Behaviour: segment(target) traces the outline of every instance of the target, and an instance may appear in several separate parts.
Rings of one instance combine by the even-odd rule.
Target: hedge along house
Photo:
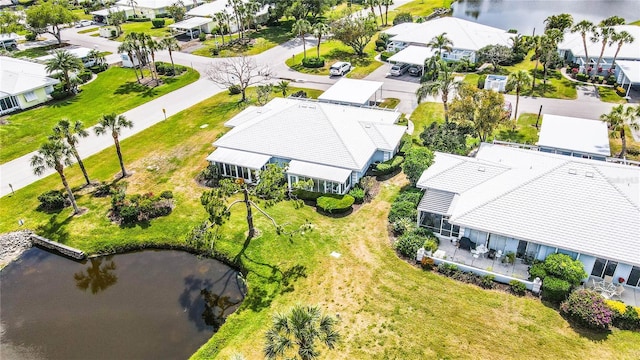
[[[136,6],[132,6],[132,14],[137,17],[153,19],[159,16],[161,17],[167,14],[166,8],[177,3],[177,0],[136,0],[132,3]],[[204,0],[189,0],[183,1],[184,7],[188,10],[201,4],[204,3]],[[132,4],[131,0],[120,0],[116,2],[116,6],[131,6]]]
[[[222,176],[242,179],[249,183],[259,182],[259,173],[268,163],[276,163],[285,167],[288,184],[290,188],[298,181],[313,180],[313,186],[307,190],[325,193],[344,194],[363,177],[371,164],[387,160],[395,155],[407,127],[396,125],[401,113],[382,109],[358,107],[326,103],[296,98],[275,98],[262,107],[250,106],[224,124],[231,130],[212,144],[218,148],[206,158],[217,167]]]
[[[426,46],[433,38],[445,32],[447,37],[453,43],[451,52],[443,51],[442,58],[449,61],[458,61],[465,58],[472,62],[476,62],[476,51],[488,45],[502,45],[511,47],[510,38],[516,35],[504,30],[452,17],[444,17],[421,23],[400,24],[383,31],[391,36],[387,51],[397,53],[388,59],[390,61],[403,62],[422,66],[434,53]],[[410,56],[402,53],[406,51]]]
[[[609,275],[640,295],[640,168],[631,166],[491,144],[483,143],[474,158],[436,152],[434,164],[423,173],[417,184],[425,193],[418,207],[418,225],[430,229],[442,239],[456,240],[465,237],[477,245],[483,244],[490,249],[501,254],[513,253],[523,261],[534,259],[543,260],[551,253],[563,253],[582,262],[587,273],[600,278]]]
[[[54,85],[60,83],[59,80],[49,77],[44,65],[22,60],[0,56],[0,115],[2,115],[41,104],[49,100],[49,95],[54,89]]]

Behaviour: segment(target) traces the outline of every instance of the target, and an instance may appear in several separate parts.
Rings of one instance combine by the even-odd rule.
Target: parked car
[[[410,66],[410,64],[403,63],[400,63],[393,65],[390,71],[390,75],[395,76],[400,76],[407,72]]]
[[[93,25],[93,21],[89,20],[81,20],[74,26],[77,28]]]
[[[421,76],[422,70],[420,66],[416,65],[413,65],[409,67],[407,71],[410,74],[408,75],[414,76],[416,77]]]
[[[16,40],[12,38],[0,38],[0,49],[9,50],[16,50],[18,45]]]
[[[331,76],[342,76],[347,73],[351,70],[351,63],[349,62],[337,62],[332,65],[331,66],[329,71]]]

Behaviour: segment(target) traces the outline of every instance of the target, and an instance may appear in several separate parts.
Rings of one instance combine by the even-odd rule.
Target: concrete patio
[[[640,289],[635,287],[627,286],[623,286],[624,290],[620,297],[615,297],[611,300],[619,300],[624,302],[625,304],[633,306],[640,306]],[[593,280],[597,282],[603,281],[601,278],[591,276],[588,281],[585,285],[585,288],[590,288]]]

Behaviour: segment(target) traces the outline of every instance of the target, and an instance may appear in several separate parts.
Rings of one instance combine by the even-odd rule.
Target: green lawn
[[[65,43],[59,44],[61,45],[56,44],[39,47],[30,48],[25,50],[15,52],[14,55],[16,57],[36,58],[48,55],[51,50],[59,49],[63,49],[71,44]]]
[[[599,86],[597,86],[598,92],[601,100],[605,102],[615,103],[620,104],[626,104],[627,102],[628,101],[624,98],[618,95],[615,89],[611,87]]]
[[[400,99],[394,98],[385,98],[378,106],[382,108],[384,108],[395,109],[398,105],[400,101]]]
[[[323,75],[329,75],[329,69],[332,64],[338,61],[350,61],[354,69],[345,76],[358,79],[365,77],[383,64],[383,63],[375,60],[374,58],[377,53],[375,50],[375,39],[378,39],[376,34],[365,48],[365,56],[360,56],[356,55],[352,48],[337,40],[330,40],[322,43],[320,49],[320,56],[325,57],[325,66],[321,68],[306,68],[302,66],[303,53],[298,54],[286,60],[286,65],[299,72],[310,74]],[[317,56],[317,52],[316,48],[307,46],[307,57],[313,57]]]
[[[252,240],[244,250],[245,214],[242,207],[234,207],[231,218],[222,230],[223,237],[216,244],[216,250],[234,257],[238,255],[247,271],[249,294],[238,311],[229,317],[223,327],[194,355],[195,359],[228,358],[237,351],[250,359],[261,358],[265,332],[275,312],[284,310],[297,303],[319,305],[329,313],[340,313],[339,330],[343,338],[335,350],[323,353],[321,358],[341,359],[486,358],[601,358],[635,359],[640,355],[640,333],[615,330],[605,336],[574,329],[554,309],[543,304],[537,298],[521,298],[498,291],[489,291],[421,270],[398,258],[390,246],[386,221],[391,201],[407,182],[401,174],[387,181],[375,199],[346,217],[336,218],[321,215],[308,206],[296,210],[290,202],[282,202],[266,210],[289,230],[307,221],[314,225],[315,230],[291,238],[277,235],[267,220],[259,214],[254,215],[261,237]],[[123,155],[128,168],[135,173],[125,180],[129,183],[129,193],[155,192],[171,189],[178,204],[171,215],[153,220],[144,226],[118,227],[105,218],[110,199],[93,198],[85,190],[77,192],[79,205],[89,209],[89,213],[71,218],[69,209],[52,214],[35,211],[38,193],[61,186],[58,176],[53,175],[0,199],[0,233],[18,229],[17,219],[25,219],[25,227],[36,229],[39,234],[84,250],[90,253],[112,247],[145,243],[182,243],[186,231],[206,217],[198,200],[203,189],[192,180],[206,164],[205,157],[212,150],[211,143],[223,130],[222,123],[242,109],[237,106],[239,97],[221,93],[122,142]],[[112,147],[86,160],[88,171],[94,179],[109,180],[120,170]],[[69,182],[74,186],[82,184],[81,172],[74,166],[68,169]],[[338,260],[329,256],[333,250],[343,254]],[[314,97],[319,92],[306,90]]]
[[[448,8],[451,6],[452,0],[417,0],[408,3],[397,8],[395,10],[396,13],[401,12],[408,12],[414,16],[427,16],[431,14],[435,8]],[[388,20],[391,22],[391,13]]]
[[[170,35],[170,30],[168,26],[174,23],[174,20],[171,18],[165,18],[165,26],[161,28],[153,28],[151,21],[143,22],[127,22],[121,25],[123,33],[113,40],[118,41],[123,41],[127,34],[132,32],[143,33],[151,36],[155,38],[162,38]]]
[[[93,15],[89,14],[85,14],[84,9],[76,9],[72,10],[73,14],[76,15],[79,19],[80,20],[91,20],[93,19]]]
[[[82,87],[82,92],[71,99],[49,103],[46,105],[8,116],[8,124],[0,126],[0,141],[3,145],[0,151],[0,163],[6,162],[35,150],[45,141],[52,127],[62,118],[68,118],[72,120],[82,120],[87,127],[96,124],[103,113],[121,113],[182,87],[197,80],[200,74],[190,68],[187,73],[175,78],[165,78],[165,84],[156,88],[150,88],[137,84],[135,76],[132,69],[114,67],[98,75],[97,79]]]
[[[635,21],[628,24],[630,25],[633,25],[640,26],[640,20]]]
[[[435,121],[442,123],[444,122],[444,108],[442,103],[427,102],[423,102],[414,110],[409,119],[414,123],[414,131],[412,136],[415,140],[419,140],[420,133],[428,126]]]
[[[251,55],[255,55],[263,52],[287,41],[292,37],[291,32],[292,20],[281,21],[279,26],[271,26],[263,28],[258,31],[251,31],[247,36],[255,41],[252,45],[244,45],[222,46],[222,37],[218,36],[208,39],[203,43],[204,47],[198,49],[192,53],[198,55],[212,57],[228,57],[237,56],[240,54]],[[220,48],[219,56],[213,56],[211,51],[215,48],[216,40]],[[225,35],[225,42],[229,42],[230,37],[236,40],[240,35],[236,33],[231,35]]]
[[[78,34],[83,34],[95,32],[99,31],[99,27],[89,27],[89,28],[82,30],[78,31]]]
[[[507,124],[505,124],[494,131],[494,138],[498,140],[526,144],[536,144],[538,140],[539,136],[538,130],[535,126],[537,117],[537,114],[527,113],[519,115],[517,123],[512,120]]]

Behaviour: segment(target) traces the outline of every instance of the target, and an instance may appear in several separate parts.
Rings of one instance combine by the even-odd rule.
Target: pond
[[[515,29],[524,34],[531,34],[534,28],[539,35],[544,29],[544,21],[548,16],[564,13],[571,14],[576,22],[586,19],[596,24],[605,18],[615,15],[625,18],[629,22],[640,20],[640,2],[636,0],[518,0],[459,0],[452,5],[454,17],[460,18],[503,29]]]
[[[37,248],[32,248],[0,272],[0,302],[2,306],[0,329],[0,354],[7,359],[186,359],[210,338],[229,314],[236,310],[243,298],[243,286],[237,278],[238,272],[215,260],[199,258],[186,252],[149,250],[91,259],[81,263],[72,261]]]

